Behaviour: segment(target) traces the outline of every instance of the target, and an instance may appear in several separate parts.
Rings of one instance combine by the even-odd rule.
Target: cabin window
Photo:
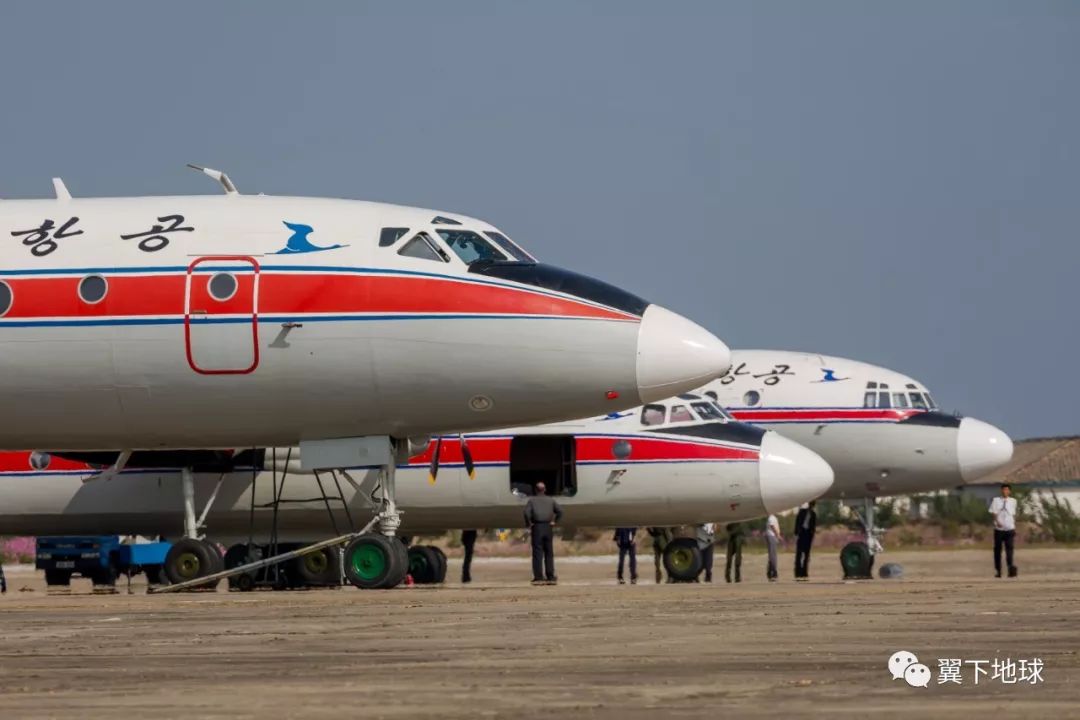
[[[480,261],[505,261],[507,257],[490,242],[474,232],[467,230],[457,230],[437,229],[437,233],[447,244],[454,253],[467,265]]]
[[[420,232],[405,244],[397,253],[402,256],[444,262],[448,261],[435,245],[433,240],[425,232]]]
[[[921,393],[913,392],[908,394],[911,400],[911,407],[918,409],[927,410],[928,408]]]
[[[907,396],[903,392],[892,393],[893,406],[899,408],[907,408],[908,406]]]
[[[107,282],[105,278],[99,275],[92,275],[82,278],[78,287],[78,294],[81,300],[88,304],[95,304],[103,300],[107,293]]]
[[[576,494],[576,477],[575,438],[571,436],[549,435],[515,436],[510,443],[510,480],[511,490],[522,495],[534,495],[537,483],[542,482],[546,485],[546,494],[553,496],[572,496]]]
[[[662,405],[647,405],[643,407],[641,417],[641,424],[647,426],[664,424],[666,412],[666,407]]]
[[[380,247],[388,247],[393,245],[401,238],[409,232],[409,228],[393,227],[382,228],[380,233],[379,244]]]
[[[214,274],[210,279],[208,283],[208,291],[211,297],[219,302],[223,302],[228,300],[236,294],[238,287],[238,283],[234,275],[222,272]]]
[[[525,251],[503,234],[498,232],[485,231],[485,234],[499,246],[504,251],[516,260],[524,262],[535,262],[535,258]]]
[[[7,314],[11,307],[13,299],[13,294],[9,285],[5,281],[0,281],[0,316]]]
[[[685,422],[692,421],[695,419],[686,406],[682,405],[672,407],[670,418],[670,422]]]
[[[752,407],[758,405],[760,401],[760,393],[754,390],[750,390],[744,394],[743,399],[745,406]]]

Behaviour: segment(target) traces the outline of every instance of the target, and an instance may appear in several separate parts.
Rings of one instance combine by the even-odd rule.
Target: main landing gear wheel
[[[436,584],[441,584],[445,582],[448,564],[446,555],[441,549],[435,546],[429,546],[438,559],[439,564],[437,569],[437,573],[435,581]]]
[[[361,589],[377,589],[394,587],[402,582],[408,569],[408,560],[406,548],[398,539],[375,533],[366,533],[348,543],[344,551],[345,574],[350,583]]]
[[[306,554],[293,561],[292,575],[296,576],[299,581],[300,585],[313,586],[335,585],[339,582],[338,555],[338,546],[325,548]]]
[[[176,584],[206,576],[218,571],[224,568],[224,561],[216,547],[206,542],[192,538],[184,538],[173,545],[166,557],[164,565],[165,573],[171,583]],[[200,589],[211,589],[217,586],[217,582],[201,586]]]
[[[663,559],[664,565],[669,577],[676,582],[692,582],[701,572],[703,568],[703,560],[701,552],[696,540],[692,538],[675,538],[664,548]]]
[[[874,558],[867,544],[863,542],[850,542],[841,550],[840,559],[845,579],[871,579]]]
[[[408,550],[409,573],[416,584],[434,584],[439,582],[439,572],[441,564],[441,558],[432,546],[412,546]]]

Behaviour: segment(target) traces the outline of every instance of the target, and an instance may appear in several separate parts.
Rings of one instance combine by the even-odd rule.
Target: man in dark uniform
[[[7,586],[6,579],[3,568],[2,562],[0,562],[0,594],[7,592]]]
[[[712,578],[714,555],[715,527],[715,523],[706,523],[699,525],[696,529],[696,541],[701,552],[704,574],[704,581],[708,583],[712,583]]]
[[[812,544],[816,528],[816,520],[815,501],[812,501],[798,511],[795,522],[796,544],[795,569],[795,577],[797,581],[808,581],[808,568]]]
[[[663,553],[666,547],[673,538],[673,534],[670,528],[650,527],[647,530],[652,539],[652,545],[654,554],[655,576],[657,585],[663,582]]]
[[[461,540],[464,551],[464,556],[462,570],[462,583],[471,583],[471,564],[473,557],[474,548],[477,537],[477,531],[474,529],[467,529],[462,531],[461,536]]]
[[[562,509],[554,499],[546,495],[546,485],[542,482],[538,482],[535,487],[536,494],[529,498],[524,510],[525,521],[531,535],[533,578],[533,583],[544,583],[553,584],[558,580],[554,570],[553,541],[552,528],[562,517]],[[543,564],[543,576],[541,573]]]
[[[625,584],[624,575],[624,562],[627,555],[629,555],[629,560],[631,584],[637,584],[636,539],[636,528],[617,528],[613,539],[619,548],[619,557],[617,573],[618,584]]]
[[[732,570],[734,566],[734,582],[741,583],[741,573],[742,551],[744,539],[744,530],[741,523],[731,523],[726,526],[727,535],[725,578],[727,583],[732,583]]]

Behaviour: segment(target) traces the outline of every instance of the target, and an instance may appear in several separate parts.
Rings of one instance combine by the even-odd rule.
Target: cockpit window
[[[670,418],[670,422],[686,422],[695,420],[693,416],[686,406],[682,405],[677,405],[672,408]]]
[[[936,410],[938,407],[936,403],[933,399],[929,392],[925,392],[924,395],[926,399],[928,405],[930,409]]]
[[[379,242],[379,247],[388,247],[394,245],[398,240],[409,232],[409,228],[395,227],[388,227],[381,230]]]
[[[891,408],[890,396],[888,392],[880,392],[878,398],[878,408]],[[884,383],[881,387],[888,387]]]
[[[727,420],[727,415],[716,403],[710,402],[696,402],[691,405],[702,420],[710,421],[719,420]]]
[[[901,392],[895,392],[892,394],[893,402],[893,406],[899,408],[908,408],[908,403],[907,396]]]
[[[876,407],[877,403],[877,393],[873,391],[867,391],[864,396],[864,408],[872,408]]]
[[[535,258],[521,248],[507,237],[499,232],[486,231],[483,233],[496,243],[501,249],[507,253],[514,259],[523,262],[536,262]]]
[[[921,393],[915,392],[910,392],[909,396],[911,400],[911,407],[918,409],[925,410],[929,409],[926,404]]]
[[[432,219],[431,224],[435,225],[439,224],[460,226],[462,222],[443,216],[437,216]]]
[[[439,250],[430,236],[424,232],[420,232],[410,240],[403,245],[398,254],[403,256],[444,262],[448,261]]]
[[[451,230],[437,229],[437,233],[460,259],[468,265],[478,261],[488,260],[495,261],[504,261],[508,258],[490,242],[474,232],[467,230]]]
[[[666,407],[662,405],[647,405],[643,407],[641,417],[641,424],[646,426],[663,424],[665,419],[666,411]]]

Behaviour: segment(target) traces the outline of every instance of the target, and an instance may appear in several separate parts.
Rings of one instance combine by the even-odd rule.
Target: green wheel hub
[[[348,561],[356,576],[366,581],[373,581],[379,578],[386,572],[390,559],[380,546],[372,544],[359,544],[354,548]]]
[[[328,557],[324,551],[318,551],[304,556],[303,561],[306,569],[313,574],[320,575],[328,570],[329,564]]]
[[[177,559],[176,566],[178,574],[187,579],[192,579],[199,576],[201,568],[201,562],[198,556],[191,552],[183,552]]]
[[[678,571],[689,571],[693,565],[693,554],[689,549],[683,548],[678,548],[671,553],[670,558],[671,565]]]

